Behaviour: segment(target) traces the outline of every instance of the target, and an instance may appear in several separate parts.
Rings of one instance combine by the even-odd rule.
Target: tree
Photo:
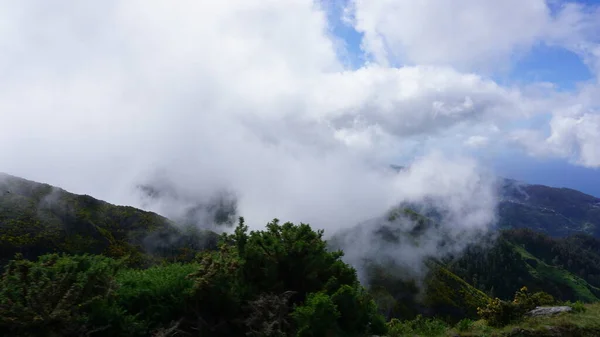
[[[292,315],[297,323],[298,328],[297,337],[332,337],[338,335],[338,328],[336,322],[341,315],[330,296],[323,293],[315,293],[309,295],[305,305],[297,307]]]
[[[381,328],[382,317],[378,314],[376,305],[359,283],[354,269],[341,260],[342,251],[329,252],[323,238],[323,231],[313,231],[308,224],[295,225],[289,222],[281,225],[277,219],[269,223],[264,231],[249,231],[241,217],[237,226],[232,234],[223,234],[219,251],[204,253],[201,257],[200,268],[190,276],[196,281],[191,300],[198,304],[191,307],[196,307],[194,328],[213,336],[242,335],[251,325],[255,331],[265,331],[274,336],[281,332],[295,330],[288,324],[295,321],[297,333],[307,336],[316,331],[323,324],[334,330],[343,331],[350,336]],[[335,316],[317,315],[326,308],[333,310]],[[295,312],[285,317],[280,316],[288,306]],[[287,294],[285,300],[275,298],[273,294]],[[256,312],[266,308],[271,312],[266,314]],[[317,326],[306,331],[308,323]]]

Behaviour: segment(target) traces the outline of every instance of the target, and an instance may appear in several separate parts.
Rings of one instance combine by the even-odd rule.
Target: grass
[[[588,302],[598,301],[598,298],[591,292],[590,288],[598,289],[590,285],[584,280],[574,275],[563,269],[558,268],[542,263],[540,263],[536,269],[541,276],[545,279],[548,279],[567,286],[573,289],[578,299]]]
[[[501,328],[493,328],[486,325],[485,321],[481,320],[474,322],[467,331],[460,331],[456,327],[447,330],[445,336],[461,336],[465,337],[484,336],[492,337],[525,336],[600,336],[600,303],[585,304],[585,311],[573,313],[563,313],[550,317],[534,317],[526,318],[522,321],[517,323],[511,324]]]
[[[583,311],[564,313],[549,317],[528,317],[519,322],[499,328],[489,327],[484,320],[472,321],[466,319],[457,323],[454,327],[450,327],[441,320],[435,319],[418,317],[410,321],[403,321],[393,320],[387,325],[390,329],[387,336],[394,337],[453,337],[457,336],[466,337],[506,337],[529,336],[541,337],[546,336],[578,336],[585,337],[600,336],[600,303],[586,304]]]

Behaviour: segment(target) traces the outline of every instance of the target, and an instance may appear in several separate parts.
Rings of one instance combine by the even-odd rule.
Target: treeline
[[[529,229],[502,230],[497,237],[493,236],[490,240],[470,247],[456,259],[447,261],[450,270],[477,288],[485,292],[490,296],[505,299],[510,298],[515,290],[526,284],[532,291],[544,291],[559,299],[574,301],[580,300],[590,302],[600,299],[600,240],[588,235],[577,235],[564,238],[553,238]]]

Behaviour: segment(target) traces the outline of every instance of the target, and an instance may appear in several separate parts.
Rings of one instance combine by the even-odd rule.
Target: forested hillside
[[[562,317],[563,329],[582,329],[591,336],[600,331],[600,320],[590,319],[590,312],[600,312],[597,305],[583,305],[600,301],[600,240],[587,234],[566,235],[569,231],[553,236],[526,228],[510,229],[489,233],[461,250],[445,256],[420,254],[412,266],[389,254],[385,260],[369,254],[357,265],[348,265],[340,245],[344,236],[357,237],[357,232],[335,233],[328,242],[322,233],[305,224],[270,222],[263,230],[250,232],[241,218],[233,234],[219,235],[192,227],[180,227],[164,217],[130,207],[112,205],[88,196],[75,195],[54,187],[4,175],[0,181],[0,260],[5,269],[0,284],[0,334],[4,336],[299,336],[364,336],[376,334],[393,336],[494,335],[512,335],[504,327],[532,323],[523,319],[524,313],[538,305],[568,303],[577,311]],[[380,249],[411,244],[416,248],[430,239],[429,234],[440,229],[436,221],[410,209],[398,208],[389,213],[373,230],[369,244]],[[527,189],[529,201],[538,205],[551,202]],[[590,206],[585,215],[593,222],[593,199],[572,200]],[[573,221],[584,219],[581,214],[553,204],[565,214],[573,214]],[[441,232],[440,249],[449,241]]]
[[[449,262],[449,269],[489,295],[507,299],[511,297],[515,288],[525,284],[532,290],[543,291],[563,300],[597,301],[600,297],[600,253],[599,249],[600,241],[590,236],[580,235],[559,239],[555,239],[528,229],[504,230],[499,236],[487,244],[470,247],[460,258]]]
[[[86,195],[76,195],[46,184],[42,184],[0,173],[0,266],[19,252],[26,258],[34,258],[45,253],[62,252],[73,254],[100,254],[117,258],[126,256],[131,264],[148,265],[155,256],[185,258],[192,251],[207,247],[216,247],[216,235],[193,227],[184,228],[176,226],[169,220],[159,215],[127,206],[116,206]]]

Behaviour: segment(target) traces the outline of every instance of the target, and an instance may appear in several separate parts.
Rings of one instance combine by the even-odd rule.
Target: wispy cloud
[[[113,201],[145,207],[175,217],[181,212],[173,203],[209,202],[226,190],[236,197],[237,211],[259,226],[272,218],[309,222],[326,229],[346,227],[378,215],[399,202],[433,195],[449,180],[455,190],[467,189],[483,168],[462,157],[453,157],[450,153],[468,154],[471,146],[511,142],[517,121],[539,114],[555,113],[552,135],[537,134],[526,139],[531,147],[547,144],[565,151],[540,151],[544,154],[572,158],[575,163],[592,166],[600,165],[595,157],[597,86],[594,82],[577,93],[556,93],[553,88],[503,86],[494,81],[487,70],[509,63],[514,52],[525,52],[532,44],[547,41],[576,49],[587,43],[579,52],[594,65],[594,46],[589,27],[594,13],[583,7],[566,7],[552,14],[543,1],[462,1],[446,6],[444,1],[357,1],[348,12],[353,15],[356,29],[365,33],[364,48],[374,60],[355,70],[346,68],[323,7],[309,0],[178,1],[135,1],[69,2],[62,6],[39,1],[0,2],[0,156],[0,170]],[[433,186],[417,174],[396,182],[386,168],[392,163],[410,164],[416,154],[435,159],[421,161],[418,167],[437,183]],[[140,197],[139,184],[158,184],[155,177],[163,175],[178,197],[151,202]],[[449,193],[441,196],[458,209],[469,209],[474,200]],[[556,109],[570,107],[584,103],[585,115],[566,117]],[[494,202],[477,205],[484,214],[493,214]],[[472,219],[486,227],[491,218],[482,216]],[[431,155],[431,148],[447,151],[445,156]],[[457,164],[469,170],[447,170]],[[568,120],[585,118],[585,124]]]

